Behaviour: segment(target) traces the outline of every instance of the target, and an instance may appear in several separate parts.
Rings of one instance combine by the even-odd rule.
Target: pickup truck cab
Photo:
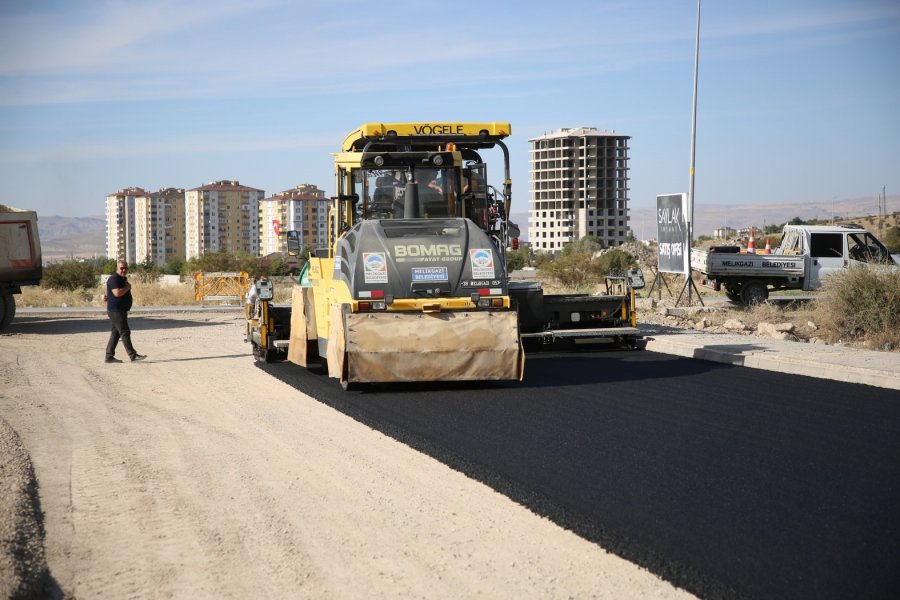
[[[724,289],[726,295],[733,301],[749,305],[765,301],[770,291],[786,289],[815,290],[820,288],[828,275],[855,265],[879,268],[900,268],[887,249],[874,235],[857,225],[814,226],[788,225],[784,229],[779,246],[770,254],[741,254],[739,247],[720,247],[707,250],[691,249],[691,267],[701,273],[701,284],[717,290]]]

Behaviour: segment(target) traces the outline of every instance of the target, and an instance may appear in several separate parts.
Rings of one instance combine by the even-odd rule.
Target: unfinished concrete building
[[[565,128],[530,140],[530,173],[529,240],[534,250],[556,252],[566,244],[589,235],[597,238],[607,247],[618,246],[625,242],[629,232],[628,136],[594,128]]]

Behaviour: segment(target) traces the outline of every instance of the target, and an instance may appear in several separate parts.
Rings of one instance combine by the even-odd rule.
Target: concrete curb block
[[[708,361],[747,367],[845,382],[865,384],[883,388],[900,390],[900,372],[874,367],[864,367],[850,364],[801,358],[770,350],[750,350],[737,346],[712,348],[687,342],[680,342],[664,337],[660,338],[648,337],[646,350]]]

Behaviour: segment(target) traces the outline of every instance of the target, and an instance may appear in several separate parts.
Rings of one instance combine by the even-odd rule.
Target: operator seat
[[[376,179],[376,187],[373,194],[371,212],[376,216],[384,217],[392,213],[395,199],[395,184],[396,180],[390,176],[381,176]]]

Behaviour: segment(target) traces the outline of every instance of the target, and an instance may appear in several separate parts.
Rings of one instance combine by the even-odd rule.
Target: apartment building
[[[185,258],[189,259],[210,252],[224,251],[232,253],[245,252],[254,256],[260,256],[260,203],[264,197],[264,191],[243,185],[234,180],[223,180],[209,183],[203,186],[189,190],[185,193]]]
[[[314,248],[327,243],[326,232],[328,201],[323,190],[312,184],[300,184],[291,189],[276,193],[260,202],[260,254],[265,255],[277,252],[287,255],[286,237],[285,232],[291,230],[300,231],[301,247]]]
[[[630,136],[588,127],[561,129],[530,140],[530,176],[529,241],[535,250],[558,251],[566,244],[589,235],[598,238],[607,247],[618,246],[625,242],[629,231],[628,141]]]
[[[181,188],[165,188],[135,199],[135,245],[137,262],[151,261],[155,266],[162,266],[174,258],[185,260],[185,237],[184,233],[185,217],[185,190]]]
[[[106,196],[106,211],[107,229],[106,252],[107,258],[115,260],[125,260],[131,263],[141,262],[142,258],[138,258],[137,245],[137,230],[136,203],[145,201],[149,196],[146,191],[138,187],[131,187],[122,189]]]

